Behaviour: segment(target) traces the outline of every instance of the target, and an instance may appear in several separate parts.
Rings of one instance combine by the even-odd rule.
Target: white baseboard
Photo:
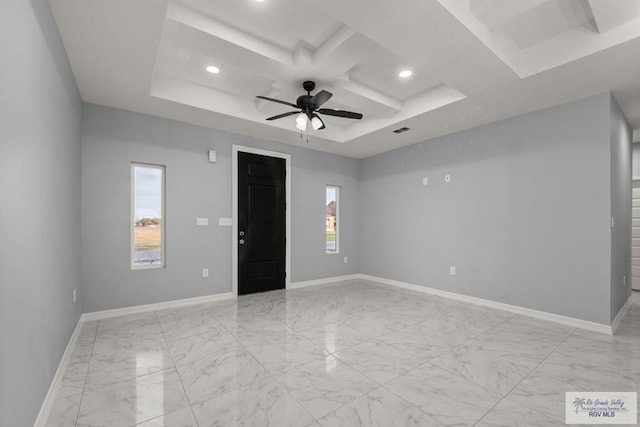
[[[227,292],[225,293],[215,294],[206,296],[170,301],[158,303],[115,309],[93,312],[81,314],[81,322],[103,319],[125,315],[155,311],[171,308],[183,307],[198,304],[231,299],[235,298],[231,292]]]
[[[632,303],[640,303],[640,294],[634,292],[615,318],[611,325],[602,324],[550,313],[460,294],[374,276],[363,274],[353,274],[293,283],[289,284],[289,289],[294,289],[329,284],[343,281],[360,279],[438,296],[469,303],[502,310],[540,319],[611,335],[616,329]],[[62,376],[67,366],[83,322],[102,319],[125,315],[148,312],[171,308],[183,307],[202,303],[233,299],[237,298],[230,292],[219,294],[124,308],[85,313],[81,315],[66,348],[35,422],[34,427],[44,427],[55,400]]]
[[[626,314],[630,307],[632,303],[633,295],[631,295],[615,317],[612,322],[611,327],[614,334],[618,328],[622,320]]]
[[[460,294],[398,281],[368,275],[364,274],[360,274],[358,278],[388,285],[439,296],[451,299],[506,311],[570,326],[605,334],[612,335],[613,331],[612,327],[608,325],[541,311],[527,308]]]
[[[45,426],[54,403],[60,386],[61,381],[76,343],[79,332],[81,330],[82,322],[80,317],[67,345],[51,383],[47,393],[42,404],[34,425],[34,427],[43,427]]]
[[[348,280],[352,280],[360,278],[361,274],[353,274],[351,275],[337,276],[326,278],[299,282],[291,283],[290,284],[288,289],[294,289],[312,286],[322,285]]]
[[[74,331],[69,341],[39,412],[35,422],[34,427],[43,427],[45,426],[57,395],[61,380],[69,361],[70,356],[75,346],[79,332],[84,322],[110,318],[125,315],[156,311],[171,308],[184,307],[209,302],[227,300],[236,298],[231,291],[224,293],[191,298],[137,306],[86,313],[81,314]],[[326,278],[289,284],[290,289],[331,283],[358,278],[358,274]]]
[[[77,322],[76,327],[69,341],[39,412],[33,427],[43,427],[45,426],[57,395],[61,380],[69,361],[70,356],[75,346],[79,332],[84,322],[89,321],[109,318],[123,315],[155,311],[164,309],[188,306],[208,302],[225,300],[235,298],[231,292],[165,302],[138,306],[87,313],[82,314]]]
[[[632,304],[640,304],[640,291],[632,291],[631,300]]]
[[[81,318],[81,322],[110,318],[124,315],[156,311],[164,309],[181,307],[203,303],[231,299],[236,298],[232,292],[223,293],[199,297],[143,305],[86,313],[82,314]],[[357,279],[360,275],[356,274],[351,275],[337,276],[326,278],[300,282],[290,283],[288,289],[293,289],[311,286],[327,284],[347,280]]]

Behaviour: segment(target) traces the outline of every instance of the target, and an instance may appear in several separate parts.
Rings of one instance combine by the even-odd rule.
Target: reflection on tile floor
[[[543,426],[563,425],[565,391],[636,391],[640,389],[640,305],[632,305],[616,336],[599,334],[509,313],[364,281],[356,280],[322,286],[245,296],[235,299],[83,323],[46,426],[53,427],[100,426],[134,427],[275,426]]]

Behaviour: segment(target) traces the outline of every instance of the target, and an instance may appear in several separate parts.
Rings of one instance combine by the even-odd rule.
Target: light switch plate
[[[219,218],[219,226],[232,226],[233,224],[233,219],[231,218]]]
[[[208,224],[208,218],[197,218],[196,223],[197,226],[207,226]]]

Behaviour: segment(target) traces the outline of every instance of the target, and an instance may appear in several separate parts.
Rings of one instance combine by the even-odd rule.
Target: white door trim
[[[238,152],[243,152],[284,159],[286,172],[285,182],[286,190],[286,232],[285,265],[285,289],[290,287],[290,269],[291,249],[290,245],[291,239],[291,155],[289,154],[238,145],[233,144],[232,147],[232,217],[233,221],[232,228],[232,295],[238,297],[238,254],[237,250],[238,240]]]
[[[631,218],[632,222],[631,231],[631,235],[630,239],[631,245],[630,249],[631,253],[630,259],[631,267],[630,265],[631,274],[629,282],[632,290],[640,291],[640,279],[637,274],[633,274],[638,271],[638,266],[635,264],[639,258],[634,255],[634,248],[638,249],[638,246],[633,244],[637,237],[634,237],[634,230],[639,227],[634,226],[634,220],[638,220],[638,217],[633,215],[637,212],[638,207],[634,207],[633,204],[638,198],[633,196],[640,187],[640,179],[636,177],[632,181],[632,205]]]

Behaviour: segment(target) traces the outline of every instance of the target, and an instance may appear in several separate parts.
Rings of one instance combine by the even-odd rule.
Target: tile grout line
[[[263,363],[259,361],[251,351],[239,340],[234,336],[239,343],[250,356],[263,368],[266,373],[276,384],[280,388],[292,399],[308,414],[313,421],[318,422],[315,416],[310,413],[307,408],[292,395],[286,386],[281,383],[278,379],[270,370],[266,368]],[[308,362],[305,362],[304,364],[312,362],[323,359],[319,357]],[[291,370],[296,369],[297,366],[291,368]],[[241,389],[240,385],[237,389]],[[302,364],[298,366],[302,366]]]
[[[395,393],[391,390],[387,388],[385,383],[385,386],[384,384],[379,388],[384,388],[386,391],[407,404],[411,407],[415,408],[423,414],[424,414],[431,419],[441,424],[433,415],[426,412],[416,405],[415,405],[404,398]],[[421,365],[422,366],[425,364]],[[395,377],[394,380],[396,379]]]
[[[418,357],[393,344],[387,342],[381,337],[414,327],[429,321],[427,320],[407,324],[382,335],[372,335],[344,323],[343,322],[344,317],[340,316],[333,317],[330,322],[343,327],[352,328],[364,336],[368,337],[366,340],[343,348],[341,347],[332,352],[324,345],[318,344],[310,338],[302,334],[306,331],[317,328],[322,329],[327,323],[328,319],[307,322],[305,317],[302,317],[303,321],[298,322],[301,313],[304,314],[305,308],[309,309],[309,305],[313,302],[323,304],[331,304],[337,301],[336,296],[332,298],[330,294],[321,293],[317,294],[304,292],[308,290],[306,289],[293,289],[287,290],[282,294],[269,299],[259,298],[252,299],[248,305],[244,308],[249,309],[255,306],[260,308],[264,302],[264,311],[260,310],[250,317],[270,316],[277,315],[281,312],[283,303],[282,297],[284,297],[284,303],[285,309],[287,301],[293,303],[289,305],[296,308],[290,313],[297,313],[291,316],[291,321],[287,324],[287,317],[281,318],[274,318],[273,321],[282,324],[287,332],[292,334],[313,346],[313,347],[322,349],[324,355],[304,362],[299,364],[293,365],[291,369],[297,370],[303,366],[323,359],[330,355],[338,360],[343,364],[364,377],[369,379],[376,386],[364,393],[360,394],[327,413],[317,418],[310,413],[305,406],[298,401],[290,392],[286,384],[280,381],[277,376],[268,369],[265,364],[261,362],[243,342],[238,339],[231,323],[229,327],[218,319],[215,314],[216,310],[211,310],[207,311],[207,318],[210,316],[217,321],[220,327],[220,331],[231,336],[236,342],[238,347],[244,350],[251,358],[258,365],[264,370],[266,374],[265,378],[269,378],[275,381],[279,389],[280,388],[308,414],[313,423],[320,423],[319,419],[328,415],[336,412],[350,405],[356,400],[361,399],[377,390],[383,389],[404,402],[427,416],[431,419],[435,419],[432,415],[424,411],[412,403],[397,395],[387,388],[387,385],[401,377],[406,375],[415,370],[427,365],[433,369],[439,369],[484,389],[484,386],[466,378],[457,372],[453,372],[445,368],[440,367],[433,364],[433,360],[440,357],[447,352],[455,350],[466,345],[470,340],[481,341],[483,337],[489,336],[497,334],[496,329],[518,317],[528,318],[528,316],[515,313],[511,316],[497,323],[486,330],[466,336],[463,334],[459,335],[467,340],[445,349],[440,353],[434,356],[428,358],[422,363],[395,376],[389,380],[383,382],[379,382],[375,380],[338,356],[341,351],[364,344],[378,341],[390,346],[404,354],[411,356]],[[555,354],[562,354],[562,346],[569,340],[576,335],[577,330],[583,330],[573,326],[565,338],[550,348],[550,350],[544,357],[544,351],[540,361],[531,369],[493,405],[481,416],[472,425],[476,425],[480,423],[498,406],[505,401],[505,399],[547,419],[558,421],[554,416],[548,415],[519,402],[512,400],[511,395],[524,381],[532,377],[537,370]],[[102,320],[97,319],[90,350],[88,354],[86,370],[82,387],[78,404],[78,410],[75,419],[74,425],[78,424],[81,413],[80,409],[86,397],[85,395],[90,392],[88,382],[88,378],[91,371],[92,367],[96,362],[96,356],[95,349],[101,326],[103,325]],[[174,354],[169,345],[169,335],[171,335],[171,330],[167,331],[167,327],[161,322],[159,312],[165,310],[156,310],[154,313],[154,320],[159,326],[163,341],[171,358],[173,366],[177,374],[189,408],[196,424],[201,425],[195,415],[193,405],[189,396],[183,379],[178,370]],[[344,304],[333,305],[335,312],[345,313],[351,311],[362,311],[368,313],[375,313],[377,310],[366,310],[358,306],[357,301],[352,300],[355,293],[348,292],[344,300]],[[384,297],[385,293],[380,293],[376,293],[369,295],[369,302],[365,307],[370,308],[374,305],[379,305],[384,303],[378,297]],[[303,328],[299,331],[291,326],[297,322],[303,325],[308,324],[313,326]],[[394,301],[393,306],[388,308],[402,309],[403,300]],[[178,334],[179,339],[186,339],[201,335],[205,335],[207,331],[191,335],[187,337],[183,337]],[[181,409],[144,421],[145,422],[156,419],[161,417],[181,410]],[[539,350],[539,346],[530,351],[534,357]],[[229,392],[247,387],[239,386],[228,391]],[[562,379],[562,377],[557,377],[556,374],[560,375],[561,372],[549,374],[554,377]],[[549,334],[555,335],[555,329],[550,329]],[[287,295],[295,296],[292,301],[287,298]],[[240,314],[242,307],[237,307],[237,313]],[[77,341],[74,347],[74,352],[78,347]],[[259,326],[256,330],[259,334],[261,330]],[[160,371],[156,371],[146,375],[152,375]],[[492,311],[500,310],[488,307]],[[332,311],[323,310],[326,313],[331,313]],[[296,295],[303,296],[298,300]],[[384,290],[387,286],[379,286]],[[201,358],[210,357],[209,355],[205,355]],[[129,380],[122,380],[115,383],[123,382]],[[393,311],[390,311],[390,316],[393,316]],[[241,322],[237,322],[236,325],[241,325]],[[281,351],[286,351],[286,348],[282,348]],[[310,302],[308,296],[312,297]],[[203,303],[199,305],[206,307]],[[463,310],[464,306],[458,308]],[[268,341],[267,343],[259,345],[268,345]],[[320,297],[320,302],[316,296]],[[196,327],[200,327],[199,322]],[[269,357],[267,361],[272,360]]]
[[[359,398],[369,394],[376,390],[382,388],[407,404],[424,414],[431,419],[438,422],[436,418],[392,391],[386,387],[387,384],[423,366],[428,365],[433,368],[442,369],[430,363],[430,360],[453,349],[463,345],[464,343],[445,349],[437,355],[398,375],[385,383],[380,383],[371,378],[344,360],[338,357],[340,361],[371,380],[379,386],[358,397]],[[370,339],[347,348],[352,348],[358,345],[371,342],[375,340],[380,341],[402,352],[411,356],[418,357],[399,348],[392,344],[386,342],[379,336],[374,336],[364,332],[352,326],[341,323],[344,326],[350,327],[364,334],[369,336]],[[476,335],[469,338],[473,338],[482,334],[514,318],[517,314],[516,314],[493,326],[486,331],[483,331]],[[427,322],[423,321],[401,327],[383,335],[388,335],[413,326]],[[353,402],[353,401],[346,403],[325,415],[333,413]],[[460,376],[456,372],[455,376]]]
[[[325,414],[323,414],[321,418],[336,411],[349,404],[361,397],[370,393],[373,391],[383,387],[383,385],[370,378],[343,360],[336,356],[337,351],[332,353],[325,347],[317,344],[293,328],[285,321],[281,321],[288,329],[298,336],[310,343],[317,348],[320,348],[328,354],[321,356],[292,367],[290,370],[295,370],[302,366],[324,359],[328,356],[332,356],[355,371],[362,375],[376,384],[377,386],[367,392],[357,396],[357,397],[350,401],[345,403]],[[307,408],[292,395],[286,386],[281,383],[275,375],[271,372],[247,349],[247,350],[252,356],[265,370],[284,390],[316,423],[321,424],[318,417],[317,418],[307,410]],[[370,339],[363,342],[369,342],[377,338],[361,331],[355,328],[352,328],[368,336]],[[339,319],[333,319],[336,323],[340,323],[344,326],[348,326],[341,323]],[[308,330],[313,328],[316,326],[312,326],[304,330]]]
[[[113,382],[102,384],[97,388],[100,389],[138,379],[154,375],[171,369],[171,367],[166,368],[133,377],[123,379]],[[93,360],[94,356],[109,355],[125,349],[111,350],[103,353],[95,354],[94,349],[95,340],[96,340],[99,333],[100,324],[103,320],[97,319],[98,323],[94,337],[94,341],[92,345],[90,360]],[[160,323],[157,314],[153,312],[157,323],[160,329],[163,340],[167,346],[168,352],[171,357],[174,364],[174,369],[177,371],[173,357],[165,339],[161,324]],[[90,365],[89,365],[82,394],[84,398],[84,393],[88,380],[88,376],[90,369]],[[167,414],[170,414],[178,411],[178,410],[171,412],[162,414],[156,417],[151,418],[148,420],[142,421],[145,422],[159,418]],[[128,315],[125,315],[117,317],[123,317]]]
[[[299,400],[292,395],[286,385],[282,384],[280,380],[255,357],[247,347],[252,347],[244,345],[238,338],[234,337],[252,357],[265,371],[285,393],[299,405],[310,417],[314,421],[310,425],[314,422],[320,424],[317,418],[312,414],[309,411]],[[325,348],[314,343],[309,339],[305,337],[288,325],[283,321],[280,322],[289,330],[315,346],[325,351]],[[297,369],[300,366],[320,360],[324,359],[327,355],[316,358],[293,367],[289,370]],[[287,290],[285,288],[285,296]]]
[[[432,357],[424,363],[418,366],[407,372],[412,371],[427,364],[436,369],[440,369],[453,375],[463,380],[480,387],[486,390],[485,386],[478,384],[462,376],[457,372],[448,370],[448,369],[433,364],[432,361],[448,352],[453,351],[458,348],[462,347],[468,343],[466,342],[462,342],[452,346]],[[513,314],[515,315],[511,317],[501,322],[500,322],[486,330],[481,332],[476,335],[470,336],[467,338],[470,340],[475,339],[480,336],[513,319],[517,315]]]
[[[234,333],[223,323],[215,316],[215,312],[211,313],[211,316],[221,325],[225,332],[232,336],[241,348],[259,365],[260,365],[267,375],[281,388],[286,392],[288,396],[294,400],[310,417],[315,423],[318,420],[293,396],[289,392],[278,380],[253,354],[242,341],[238,339]],[[176,367],[176,372],[177,372],[184,390],[195,420],[200,425],[193,411],[193,407],[187,393],[181,376],[178,371],[177,364]],[[229,390],[217,396],[213,395],[205,399],[213,399],[231,392],[237,391],[243,389],[242,385]],[[289,330],[297,335],[302,336],[283,322],[279,321],[281,323]],[[230,351],[222,354],[229,354],[234,351]],[[197,360],[201,360],[208,356],[204,356]],[[311,360],[313,361],[322,359],[320,358]],[[174,359],[170,349],[169,350]],[[305,339],[307,337],[301,337]]]
[[[537,365],[506,393],[502,397],[502,398],[479,418],[474,425],[474,426],[487,416],[491,411],[503,401],[526,379],[542,365],[552,354],[574,334],[577,329],[574,327],[564,340],[555,346],[544,359],[541,360]],[[516,402],[517,403],[531,411],[532,411],[547,418],[555,419],[546,415],[541,413],[534,409]]]
[[[431,361],[436,358],[441,356],[446,353],[461,347],[467,344],[465,341],[459,344],[454,346],[431,358],[425,363],[418,366],[407,372],[407,373],[419,368],[427,364],[436,369],[440,369],[461,379],[484,389],[487,390],[486,387],[462,376],[457,372],[433,364]],[[534,368],[511,389],[503,396],[473,424],[475,425],[479,422],[501,402],[505,399],[504,398],[526,378],[542,363],[562,344],[574,333],[577,328],[574,327],[569,335],[559,344]],[[476,339],[481,336],[490,332],[496,328],[512,320],[519,315],[517,314],[512,314],[514,315],[500,322],[486,330],[469,337],[470,340]]]
[[[380,387],[384,388],[384,389],[409,405],[415,408],[437,422],[440,423],[433,415],[428,413],[396,393],[395,393],[386,386],[391,382],[394,381],[398,378],[427,365],[429,365],[431,368],[442,369],[430,363],[430,361],[425,361],[427,362],[421,364],[399,376],[389,381],[385,384]]]
[[[194,412],[192,404],[183,382],[182,376],[181,376],[174,358],[173,352],[172,352],[167,340],[166,336],[158,315],[157,311],[153,311],[160,328],[164,343],[171,358],[172,363],[181,385],[186,399],[189,406],[189,409],[197,426],[201,426]],[[160,415],[164,416],[165,414]]]
[[[76,414],[76,418],[74,426],[77,426],[80,416],[80,411],[85,395],[86,388],[88,380],[89,373],[91,366],[91,361],[93,360],[94,350],[95,343],[97,339],[100,324],[100,320],[98,320],[91,344],[91,349],[89,357],[89,361],[87,363],[87,372],[86,372],[82,390],[80,400],[78,404],[78,413]],[[75,344],[77,347],[77,340]]]
[[[360,398],[368,395],[375,391],[385,387],[383,385],[374,381],[375,382],[377,386],[365,393],[358,396],[352,400],[343,404],[320,417],[320,419],[332,414],[349,405],[355,401]],[[316,419],[315,417],[315,421],[322,425],[317,417]]]

